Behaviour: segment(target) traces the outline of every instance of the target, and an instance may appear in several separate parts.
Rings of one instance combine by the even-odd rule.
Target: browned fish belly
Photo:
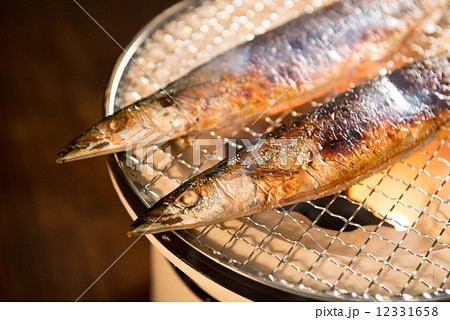
[[[383,0],[346,0],[325,7],[311,14],[306,14],[278,28],[260,36],[223,54],[194,70],[187,75],[147,98],[139,101],[96,124],[82,135],[74,140],[59,153],[59,162],[68,161],[125,150],[129,146],[146,138],[157,132],[171,139],[197,131],[223,126],[231,121],[242,121],[256,117],[264,112],[273,113],[301,104],[334,88],[346,89],[350,81],[365,77],[377,67],[384,67],[382,61],[396,51],[407,38],[416,31],[418,26],[440,9],[447,2],[442,0],[393,1]]]
[[[139,217],[132,225],[131,234],[136,234],[194,227],[254,213],[267,209],[326,196],[343,190],[401,158],[417,150],[449,128],[450,119],[450,55],[446,54],[430,59],[413,63],[386,76],[378,77],[339,96],[329,103],[282,126],[254,142],[251,147],[241,149],[235,157],[223,161],[201,174],[194,177],[160,200],[144,215]]]

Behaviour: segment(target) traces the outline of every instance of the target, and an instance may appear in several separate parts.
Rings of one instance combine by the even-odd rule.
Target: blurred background
[[[127,238],[126,232],[131,220],[114,190],[107,169],[105,156],[61,165],[55,163],[56,153],[69,141],[102,117],[104,91],[116,60],[121,53],[120,47],[103,32],[73,0],[55,0],[29,1],[0,1],[1,52],[0,93],[1,108],[0,161],[0,301],[74,301],[136,240]],[[148,301],[150,280],[149,271],[149,241],[141,238],[79,301]],[[135,34],[151,19],[178,1],[120,0],[98,1],[76,0],[123,48],[127,45]]]

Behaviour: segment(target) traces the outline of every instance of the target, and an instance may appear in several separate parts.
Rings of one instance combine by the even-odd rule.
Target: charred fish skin
[[[166,90],[188,113],[197,116],[198,126],[191,122],[192,130],[215,127],[224,120],[236,120],[238,114],[241,120],[262,111],[275,104],[269,111],[277,112],[289,105],[297,106],[345,79],[351,79],[353,73],[360,72],[398,49],[404,39],[437,7],[440,2],[412,1],[392,1],[352,0],[338,2],[309,15],[304,15],[274,30],[257,37],[253,41],[243,44],[195,70],[181,81],[169,85]]]
[[[415,151],[436,137],[450,122],[450,54],[444,54],[431,59],[415,62],[388,75],[375,78],[340,95],[329,103],[284,125],[255,141],[250,147],[241,149],[233,158],[224,160],[203,173],[189,180],[160,200],[144,215],[139,217],[132,225],[129,234],[153,233],[200,226],[297,202],[320,198],[343,190]]]
[[[134,127],[128,126],[121,130],[111,130],[106,122],[111,121],[110,117],[97,123],[59,152],[58,162],[70,161],[124,150],[127,146],[156,132],[167,137],[175,138],[194,132],[216,128],[232,121],[243,121],[256,117],[264,112],[275,113],[308,101],[334,88],[346,89],[349,82],[366,77],[377,63],[395,52],[407,37],[416,31],[418,26],[445,5],[445,0],[402,0],[398,1],[380,0],[345,0],[320,9],[310,14],[306,14],[273,30],[258,36],[253,40],[228,51],[197,68],[160,91],[127,107],[137,123]],[[121,115],[119,110],[112,118]]]
[[[303,116],[263,137],[264,141],[261,147],[254,150],[245,151],[236,158],[235,164],[239,165],[251,156],[257,160],[250,163],[248,172],[270,195],[267,200],[273,200],[272,205],[281,205],[323,197],[342,190],[416,150],[436,137],[443,128],[447,128],[450,118],[450,67],[448,54],[433,59],[417,62],[405,68],[400,69],[385,77],[379,77],[341,95],[323,108],[316,109],[313,113]],[[291,194],[286,185],[297,186]],[[274,145],[279,149],[274,152]]]

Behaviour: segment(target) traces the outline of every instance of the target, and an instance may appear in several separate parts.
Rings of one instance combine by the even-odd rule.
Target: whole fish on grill
[[[348,91],[310,113],[301,116],[256,140],[250,147],[239,150],[235,156],[224,160],[202,173],[192,178],[164,197],[132,224],[130,234],[150,233],[201,226],[298,202],[324,197],[343,190],[417,150],[441,134],[448,134],[450,123],[450,55],[446,53],[430,59],[414,62],[387,75],[378,77]]]
[[[124,151],[127,147],[151,137],[156,132],[167,138],[174,138],[198,131],[215,128],[229,124],[248,120],[264,113],[272,114],[299,105],[334,89],[340,92],[346,90],[350,82],[368,77],[371,72],[385,66],[385,59],[395,53],[405,40],[417,31],[424,22],[437,17],[440,10],[448,2],[443,0],[401,0],[397,1],[381,0],[345,0],[322,8],[310,14],[306,14],[222,54],[147,98],[140,100],[97,123],[59,152],[58,162],[70,161],[115,152]]]

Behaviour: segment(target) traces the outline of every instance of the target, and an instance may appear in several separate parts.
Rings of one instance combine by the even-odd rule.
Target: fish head
[[[125,108],[103,119],[95,124],[82,134],[73,140],[58,153],[59,158],[57,160],[59,163],[82,159],[105,154],[123,151],[126,150],[127,146],[133,143],[139,135],[139,133],[144,129],[140,120],[141,115],[135,108]]]
[[[255,195],[255,186],[249,177],[244,175],[221,175],[212,177],[206,173],[193,178],[158,201],[144,214],[139,216],[133,223],[128,234],[130,235],[138,235],[148,233],[154,233],[172,230],[193,228],[205,225],[217,223],[228,219],[253,213],[254,205],[258,204],[259,197]]]
[[[156,203],[143,215],[138,217],[133,223],[130,228],[129,235],[137,235],[147,233],[153,233],[186,228],[190,228],[202,225],[209,221],[213,221],[218,214],[213,208],[214,199],[219,200],[220,204],[216,201],[214,207],[221,206],[221,214],[231,211],[228,201],[221,201],[217,196],[217,192],[211,189],[211,184],[193,186],[191,184],[189,189],[182,188],[177,189]]]
[[[151,97],[139,101],[125,108],[120,110],[98,122],[78,137],[73,140],[59,152],[57,162],[61,163],[71,161],[107,154],[124,151],[138,146],[138,148],[156,144],[160,145],[175,137],[185,134],[190,126],[195,122],[192,117],[186,117],[187,111],[179,107],[179,105],[172,97],[158,93],[157,97]]]

